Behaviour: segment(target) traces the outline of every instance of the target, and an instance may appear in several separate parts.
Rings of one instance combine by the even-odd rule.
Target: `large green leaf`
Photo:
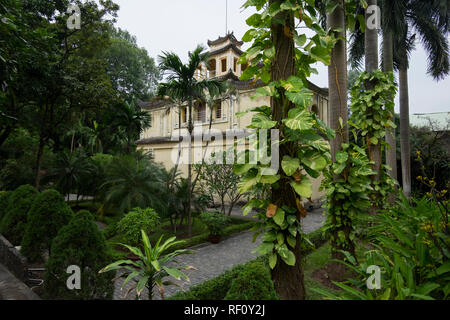
[[[305,198],[310,198],[312,195],[312,184],[308,177],[306,176],[302,176],[300,183],[299,183],[295,181],[291,181],[290,184],[295,191],[296,193]]]
[[[294,255],[292,251],[289,250],[286,244],[281,245],[283,246],[278,247],[277,251],[280,256],[285,263],[290,266],[294,266],[296,261],[295,255]]]
[[[306,109],[299,108],[295,108],[295,109],[290,110],[288,114],[288,118],[283,120],[283,123],[289,128],[293,130],[309,130],[313,128],[313,124],[311,115],[310,114]]]
[[[297,158],[293,158],[289,156],[284,156],[281,164],[282,166],[283,171],[285,172],[287,176],[292,176],[298,169],[300,164],[300,160]]]
[[[245,193],[251,190],[253,186],[257,183],[257,179],[256,176],[251,177],[251,176],[249,177],[243,177],[239,183],[238,186],[240,194],[241,193]]]
[[[272,121],[268,116],[262,113],[258,113],[253,116],[251,124],[248,128],[265,129],[270,129],[276,126],[277,122],[276,121]]]
[[[285,218],[285,213],[283,209],[278,208],[274,217],[273,218],[274,221],[277,225],[282,226],[284,222]]]
[[[325,157],[320,154],[316,152],[310,155],[307,154],[307,155],[301,159],[302,163],[314,170],[320,171],[324,169],[327,165],[327,161]]]
[[[286,92],[286,96],[291,102],[300,107],[305,108],[311,105],[312,104],[313,94],[310,90],[306,88],[302,88],[299,92]]]

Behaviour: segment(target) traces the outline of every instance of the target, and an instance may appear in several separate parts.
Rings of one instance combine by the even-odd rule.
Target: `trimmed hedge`
[[[255,262],[247,265],[232,282],[230,288],[225,296],[225,300],[279,300],[279,298],[275,291],[268,266],[261,262]]]
[[[9,204],[5,215],[1,221],[0,226],[0,233],[4,235],[12,244],[16,246],[20,245],[24,236],[28,219],[28,213],[34,202],[38,194],[38,191],[30,185],[23,185],[16,189],[12,194],[9,200]]]
[[[111,262],[105,240],[94,221],[92,215],[87,211],[84,210],[77,213],[66,226],[61,228],[52,243],[51,252],[46,268],[44,287],[44,294],[46,298],[52,299],[75,300],[111,299],[113,295],[114,284],[112,283],[113,273],[103,274],[98,274],[99,270]],[[81,290],[69,290],[66,285],[66,281],[72,275],[65,272],[70,265],[78,266],[81,271]]]
[[[168,298],[168,300],[223,300],[226,296],[231,286],[233,280],[250,264],[255,263],[255,261],[251,261],[243,265],[238,265],[227,271],[220,276],[206,281],[200,284],[193,287],[189,290],[185,292],[179,292],[175,294]]]
[[[42,261],[42,254],[46,249],[50,250],[52,241],[57,235],[59,230],[68,223],[73,216],[73,212],[65,201],[63,196],[57,190],[47,190],[39,195],[36,199],[28,214],[28,221],[22,243],[21,251],[30,262]]]

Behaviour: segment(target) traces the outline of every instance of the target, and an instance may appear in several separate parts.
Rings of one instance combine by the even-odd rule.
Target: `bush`
[[[139,208],[135,208],[123,218],[119,222],[116,229],[118,234],[122,237],[124,241],[128,244],[136,246],[141,242],[141,230],[143,230],[148,234],[155,231],[156,227],[160,224],[160,217],[153,209],[149,208],[145,209]]]
[[[18,188],[12,193],[6,213],[0,224],[0,232],[14,245],[20,245],[24,236],[28,218],[28,213],[33,204],[38,192],[35,188],[29,185],[23,185]]]
[[[9,191],[1,191],[0,194],[0,225],[2,218],[6,215],[6,211],[8,207],[11,196],[13,192]]]
[[[167,299],[172,300],[224,300],[231,287],[233,280],[238,277],[238,275],[255,263],[264,265],[268,268],[268,259],[265,257],[261,257],[244,264],[235,266],[230,270],[228,270],[223,274],[218,277],[208,280],[196,286],[185,292],[178,292]]]
[[[87,211],[79,211],[71,220],[67,225],[61,228],[52,243],[51,252],[46,268],[44,287],[45,297],[51,299],[77,300],[110,299],[112,298],[114,286],[112,280],[114,274],[98,274],[98,271],[105,265],[111,262],[107,247],[103,236],[94,222],[91,214]],[[66,281],[71,275],[66,272],[67,268],[72,265],[80,267],[81,273],[81,290],[69,290],[66,285]]]
[[[217,213],[205,212],[200,215],[200,218],[204,224],[209,228],[210,234],[214,236],[218,236],[223,235],[225,227],[226,227],[229,222],[229,218],[224,215],[225,214]]]
[[[238,265],[232,269],[227,271],[219,277],[208,280],[198,285],[193,287],[189,290],[185,292],[179,292],[175,294],[168,299],[173,300],[223,300],[227,294],[233,280],[245,267],[245,265]]]
[[[400,193],[400,199],[397,206],[375,217],[375,223],[368,233],[376,249],[365,251],[365,258],[358,262],[347,253],[347,263],[355,273],[354,278],[344,283],[335,283],[344,291],[338,296],[326,290],[317,289],[313,290],[329,298],[337,300],[417,300],[448,299],[450,295],[450,261],[449,263],[450,241],[448,221],[450,214],[447,200],[441,203],[435,199],[425,198],[421,200],[407,199]],[[366,286],[368,266],[378,266],[382,269],[379,290],[371,290]],[[351,283],[350,288],[347,283]]]
[[[42,260],[42,254],[46,249],[50,250],[52,240],[55,238],[59,230],[69,222],[73,215],[72,211],[68,204],[64,202],[64,198],[60,193],[55,190],[47,190],[39,195],[36,199],[28,214],[28,221],[22,243],[21,251],[29,260],[33,262]]]
[[[233,279],[231,286],[224,300],[279,300],[274,288],[269,269],[262,262],[256,262],[251,264],[250,264],[240,272],[237,278]]]

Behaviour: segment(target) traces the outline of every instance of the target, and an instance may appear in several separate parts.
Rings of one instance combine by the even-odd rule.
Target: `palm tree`
[[[428,72],[434,79],[439,80],[449,74],[449,52],[447,35],[449,30],[449,23],[450,8],[445,0],[422,1],[418,0],[383,0],[381,4],[385,13],[390,13],[383,18],[383,27],[386,37],[383,42],[383,46],[388,46],[384,51],[384,59],[387,69],[391,62],[389,47],[389,34],[393,35],[392,54],[394,66],[399,72],[400,112],[400,130],[403,190],[406,196],[410,196],[411,192],[410,148],[409,133],[409,104],[408,81],[409,56],[413,50],[417,32],[429,56],[429,63]],[[360,49],[361,45],[361,31],[352,34],[352,48],[350,52],[352,63],[358,64],[364,56]],[[397,17],[405,17],[400,19]]]
[[[126,152],[130,153],[131,149],[131,145],[139,138],[139,134],[144,130],[150,127],[151,121],[151,117],[149,113],[141,110],[132,103],[124,102],[119,105],[118,113],[115,116],[114,120],[114,124],[118,127],[120,132],[123,132],[125,137],[126,143]]]
[[[189,135],[188,144],[188,189],[192,190],[192,166],[191,162],[192,156],[192,152],[191,148],[192,142],[193,125],[192,114],[193,104],[194,100],[201,99],[205,96],[205,91],[208,91],[210,95],[218,95],[224,91],[222,83],[214,79],[207,79],[199,80],[194,76],[199,66],[209,62],[209,55],[202,46],[198,46],[193,52],[189,53],[189,60],[187,64],[183,64],[179,56],[174,53],[167,52],[163,52],[163,55],[159,56],[159,68],[164,73],[167,78],[167,82],[160,84],[159,94],[168,96],[174,99],[188,102],[188,131]],[[189,192],[188,233],[191,236],[192,192]]]
[[[82,184],[86,177],[90,175],[93,168],[86,155],[82,149],[78,149],[74,151],[76,152],[68,151],[61,152],[56,159],[54,165],[48,171],[48,173],[45,178],[46,181],[50,180],[56,182],[57,189],[69,198],[69,195],[74,192],[77,194],[77,201],[79,193],[82,188]]]
[[[333,161],[335,161],[335,154],[339,151],[342,144],[348,142],[349,137],[347,121],[348,117],[347,92],[347,83],[348,79],[347,72],[347,42],[344,40],[340,40],[336,44],[331,53],[331,62],[328,68],[330,119],[330,127],[337,132],[336,137],[331,144]],[[332,0],[340,3],[334,11],[327,15],[327,27],[330,29],[342,29],[337,35],[345,39],[346,22],[345,17],[344,1],[340,0]],[[340,118],[343,120],[344,128],[340,128]]]
[[[340,32],[335,32],[336,36],[343,37],[335,45],[331,53],[331,62],[328,68],[329,96],[330,118],[330,127],[336,131],[336,138],[331,142],[332,158],[334,163],[336,159],[336,155],[341,149],[342,144],[348,143],[349,139],[348,126],[348,105],[347,84],[348,80],[347,69],[347,44],[345,31],[346,29],[345,6],[344,1],[340,0],[333,0],[339,3],[335,10],[327,15],[327,27],[330,29],[340,29]],[[346,270],[340,263],[333,263],[330,267],[330,274],[333,280],[341,280]],[[332,255],[332,259],[343,259],[343,255],[337,250],[333,250]],[[343,126],[341,128],[340,119],[342,119]]]
[[[145,208],[150,207],[154,209],[159,213],[165,212],[167,205],[163,197],[162,192],[164,189],[162,178],[161,168],[150,160],[145,158],[139,159],[129,155],[116,158],[112,161],[107,171],[106,182],[102,184],[101,188],[106,192],[105,205],[110,206],[116,206],[120,212],[130,211],[133,208],[138,207]]]

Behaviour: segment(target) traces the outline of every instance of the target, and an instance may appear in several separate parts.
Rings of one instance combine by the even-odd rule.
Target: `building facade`
[[[227,81],[233,89],[221,98],[209,103],[199,102],[194,104],[192,118],[194,122],[194,139],[209,131],[209,126],[215,132],[231,133],[238,139],[245,135],[245,129],[251,122],[252,114],[248,113],[240,117],[236,115],[249,109],[265,105],[270,106],[270,97],[252,98],[256,89],[266,85],[260,81],[241,81],[240,77],[246,66],[237,63],[243,52],[241,48],[243,43],[237,40],[232,32],[224,37],[220,37],[216,40],[208,42],[210,57],[208,65],[200,65],[196,74],[196,78],[215,78],[221,81]],[[187,172],[187,143],[179,143],[180,136],[187,135],[187,125],[189,117],[187,104],[176,105],[165,99],[155,99],[148,102],[142,102],[140,106],[152,115],[152,124],[150,128],[141,134],[140,139],[137,143],[140,148],[151,152],[156,162],[163,163],[167,169],[172,169],[177,161],[178,150],[182,149],[182,158],[179,168],[185,177]],[[309,83],[309,87],[314,93],[313,103],[309,109],[314,112],[327,124],[329,123],[328,90]],[[206,142],[203,140],[193,144],[193,158],[200,159],[202,158]],[[221,139],[208,142],[208,153],[216,152],[226,144]],[[316,181],[313,199],[321,198],[317,191],[320,181]]]

